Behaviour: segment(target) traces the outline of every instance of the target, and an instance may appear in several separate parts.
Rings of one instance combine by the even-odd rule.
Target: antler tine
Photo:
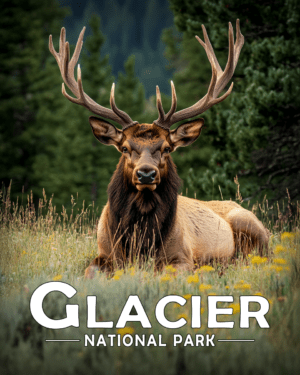
[[[112,85],[110,97],[110,105],[113,111],[123,120],[125,125],[121,127],[126,127],[134,125],[138,123],[138,121],[133,121],[130,119],[132,124],[128,125],[128,117],[131,118],[126,113],[118,108],[115,103],[114,93],[115,91],[115,83],[112,84]]]
[[[64,51],[65,41],[66,43],[66,31],[64,27],[62,27],[60,35],[59,46],[59,54],[62,55]]]
[[[49,35],[49,49],[52,54],[55,58],[59,66],[59,60],[58,55],[59,55],[56,51],[53,45],[52,35]]]
[[[208,58],[212,66],[213,65],[214,65],[217,71],[218,74],[222,73],[222,70],[215,55],[214,51],[209,39],[206,29],[204,25],[202,25],[202,29],[204,37],[205,43],[203,42],[199,36],[195,36],[195,37],[205,50]]]
[[[233,74],[235,69],[234,60],[234,40],[232,24],[229,21],[229,51],[227,63],[224,71],[219,78],[217,87],[216,87],[215,92],[215,96],[216,98],[219,94],[224,88]]]
[[[83,106],[95,114],[114,121],[121,125],[123,129],[124,129],[137,123],[137,121],[133,121],[128,114],[118,109],[115,103],[114,96],[114,84],[113,84],[111,96],[111,104],[112,110],[104,107],[98,104],[85,93],[83,89],[82,82],[80,65],[78,63],[77,74],[77,82],[74,76],[74,70],[79,58],[83,44],[83,39],[86,28],[84,26],[79,36],[72,58],[70,59],[69,43],[66,40],[66,33],[65,28],[61,28],[59,48],[59,53],[54,48],[51,34],[49,37],[49,49],[55,58],[59,67],[64,83],[62,85],[62,92],[65,97],[72,102]],[[75,98],[70,96],[65,89],[64,82],[67,86],[75,96]]]
[[[172,99],[171,107],[170,109],[166,116],[166,121],[168,121],[174,113],[176,109],[177,105],[177,100],[175,86],[172,80],[171,79],[171,83]]]
[[[233,87],[233,82],[230,86],[226,93],[218,98],[219,95],[232,77],[237,64],[240,52],[244,42],[244,38],[241,33],[239,19],[236,22],[236,42],[234,43],[233,29],[231,23],[229,23],[229,51],[227,63],[224,72],[221,68],[216,57],[208,36],[206,29],[203,24],[202,27],[204,38],[204,43],[197,35],[196,38],[205,50],[211,65],[212,71],[212,77],[207,94],[192,106],[175,113],[174,104],[176,100],[175,88],[172,84],[172,105],[170,110],[167,115],[162,118],[161,113],[157,120],[153,122],[164,128],[170,128],[175,123],[188,118],[194,117],[204,112],[211,107],[227,98],[230,94]],[[175,94],[175,100],[173,99]]]
[[[235,52],[234,61],[234,66],[236,67],[239,57],[242,47],[244,43],[244,37],[241,33],[240,28],[240,21],[238,18],[236,21],[236,40],[234,48]]]
[[[159,116],[158,121],[161,122],[165,121],[165,113],[162,105],[161,96],[159,88],[158,84],[156,87],[156,91],[157,107],[159,114]]]
[[[62,83],[62,92],[65,97],[73,103],[81,105],[88,104],[86,101],[87,98],[85,97],[83,89],[81,75],[81,71],[80,64],[78,64],[77,69],[77,77],[78,89],[78,93],[76,98],[71,97],[66,91],[65,88],[64,83]]]
[[[70,61],[69,66],[71,70],[74,70],[76,64],[79,58],[82,48],[83,44],[83,40],[86,28],[87,27],[83,27],[82,31],[81,31],[77,41],[73,55]]]
[[[156,86],[157,107],[159,113],[159,117],[154,123],[162,127],[169,129],[169,128],[168,124],[170,119],[174,113],[176,109],[177,105],[177,100],[175,87],[173,81],[171,81],[172,100],[171,107],[166,116],[162,106],[161,96],[159,88],[159,86]]]

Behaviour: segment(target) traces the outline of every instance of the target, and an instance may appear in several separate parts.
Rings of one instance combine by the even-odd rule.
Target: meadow
[[[251,207],[271,232],[269,250],[260,257],[255,251],[244,258],[240,253],[226,266],[216,263],[200,267],[195,264],[195,272],[179,273],[170,264],[161,272],[154,271],[154,261],[150,259],[140,267],[137,263],[130,264],[123,270],[117,270],[111,275],[98,273],[94,280],[83,280],[84,269],[97,254],[96,225],[100,213],[93,206],[78,208],[72,196],[72,210],[57,212],[46,195],[40,200],[38,208],[34,206],[32,196],[27,197],[27,204],[19,204],[10,200],[9,193],[1,192],[0,229],[0,294],[1,298],[0,317],[0,374],[147,374],[151,372],[161,374],[300,374],[300,291],[300,234],[299,229],[300,207],[298,203],[284,202],[269,206],[266,200]],[[71,285],[78,291],[70,301],[59,292],[50,293],[44,300],[43,309],[51,319],[63,319],[66,315],[66,304],[79,304],[80,327],[53,330],[42,327],[33,319],[29,307],[30,298],[37,287],[49,281],[61,281]],[[258,295],[268,299],[270,307],[266,316],[270,329],[260,328],[255,319],[250,319],[250,329],[239,328],[240,309],[239,297],[243,295]],[[116,334],[122,338],[126,335],[152,335],[156,338],[161,335],[166,346],[136,346],[114,345],[84,346],[84,335],[93,336]],[[235,323],[233,329],[210,329],[207,325],[207,299],[209,295],[234,296],[234,303],[219,303],[217,307],[232,307],[232,315],[220,315],[217,321],[231,321]],[[123,328],[116,329],[115,325],[129,295],[138,295],[152,325],[149,329],[142,328],[140,322],[130,322]],[[182,295],[188,302],[183,306],[171,302],[166,308],[166,316],[171,322],[183,317],[188,323],[180,329],[165,329],[155,319],[155,306],[160,299],[168,295]],[[97,297],[97,321],[114,321],[114,329],[86,328],[86,298],[89,294]],[[215,335],[214,346],[173,345],[173,334],[180,334],[184,338],[188,335]],[[201,328],[191,329],[191,299],[192,295],[202,295]],[[79,342],[45,342],[52,339],[79,339]],[[219,342],[219,340],[254,339],[254,342]],[[257,310],[259,305],[253,302],[250,309]]]

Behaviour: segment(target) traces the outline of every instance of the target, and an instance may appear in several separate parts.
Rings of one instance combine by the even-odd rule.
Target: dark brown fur
[[[181,180],[177,174],[176,167],[171,158],[169,156],[167,168],[167,175],[162,178],[161,182],[155,191],[151,191],[147,189],[143,191],[137,191],[135,187],[131,184],[131,178],[127,175],[124,167],[125,163],[124,157],[122,157],[108,187],[108,197],[110,209],[109,214],[109,227],[116,241],[121,237],[122,248],[127,259],[132,246],[132,242],[134,238],[138,241],[138,248],[141,255],[147,255],[150,249],[154,249],[156,257],[160,258],[159,252],[162,251],[162,239],[167,240],[171,228],[174,223],[176,213],[178,192],[181,185]]]

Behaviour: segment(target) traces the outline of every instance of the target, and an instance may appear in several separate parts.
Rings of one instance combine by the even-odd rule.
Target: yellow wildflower
[[[281,252],[285,252],[287,249],[283,246],[280,244],[278,246],[277,244],[274,250],[274,254],[277,254]]]
[[[175,273],[177,271],[176,268],[175,268],[171,265],[169,265],[165,267],[166,272],[169,273]]]
[[[208,284],[200,284],[199,288],[200,292],[203,292],[207,290],[212,289],[212,285]]]
[[[135,274],[135,268],[134,267],[130,267],[129,269],[130,273],[130,276],[134,276]]]
[[[203,314],[205,310],[203,306],[200,310],[200,313]]]
[[[60,274],[58,275],[56,275],[53,279],[53,281],[58,281],[62,279],[62,275]]]
[[[280,272],[284,270],[284,269],[288,271],[291,268],[287,267],[283,267],[275,264],[271,265],[268,268],[269,271],[274,270],[276,271],[274,272]]]
[[[22,255],[24,255],[28,253],[24,250],[23,249]]]
[[[172,279],[172,278],[169,274],[165,274],[167,275],[161,277],[160,280],[161,282],[165,282],[173,280]]]
[[[295,234],[289,232],[285,232],[281,234],[281,239],[282,241],[287,239],[291,239],[292,240],[295,236]]]
[[[240,307],[239,303],[233,303],[229,305],[228,306],[228,307],[233,309],[233,314],[235,314],[239,312],[240,312]]]
[[[275,268],[274,268],[276,272],[280,272],[284,269],[283,268],[282,266],[275,266]]]
[[[229,289],[229,286],[227,285],[226,284],[225,289]]]
[[[183,313],[181,315],[180,313],[177,317],[177,319],[184,318],[186,321],[188,318],[187,314]]]
[[[124,270],[122,269],[123,270],[118,270],[115,272],[115,276],[119,276],[119,277],[123,275],[124,274]]]
[[[118,328],[117,333],[123,336],[127,334],[128,334],[132,335],[134,332],[134,328],[130,327],[125,327],[120,329],[119,330]]]
[[[242,290],[251,289],[251,284],[247,284],[243,282],[244,283],[239,282],[241,283],[236,283],[238,284],[234,285],[234,289],[240,289]]]
[[[124,270],[122,269],[123,270],[118,270],[114,273],[116,274],[111,278],[114,280],[119,280],[122,275],[124,274]]]
[[[253,295],[259,296],[263,296],[262,293],[258,292]]]
[[[252,265],[253,264],[257,264],[258,265],[266,262],[267,261],[267,257],[253,256],[251,260]]]
[[[191,294],[182,295],[184,296],[182,297],[186,299],[186,300],[190,299],[192,295]]]
[[[288,262],[284,259],[282,258],[281,258],[275,258],[274,257],[273,262],[277,264],[282,264],[280,265],[285,264]]]
[[[248,254],[248,257],[251,258],[253,257],[253,254]]]
[[[193,283],[197,283],[199,282],[199,278],[197,274],[193,274],[195,275],[191,275],[187,277],[187,281],[189,284]]]
[[[213,266],[206,265],[201,267],[196,271],[201,272],[211,272],[215,271],[215,268],[211,267]]]

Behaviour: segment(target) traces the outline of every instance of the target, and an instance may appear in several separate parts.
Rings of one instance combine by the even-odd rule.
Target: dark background
[[[145,88],[146,97],[155,94],[155,88],[158,84],[161,91],[170,94],[170,88],[168,80],[171,79],[171,72],[164,68],[168,63],[164,55],[164,51],[165,47],[161,39],[162,30],[173,26],[173,16],[168,0],[151,0],[147,1],[125,0],[117,0],[83,1],[59,0],[60,6],[67,6],[71,8],[72,14],[63,20],[63,24],[66,28],[67,32],[67,39],[74,45],[83,26],[87,26],[86,37],[90,34],[89,20],[93,14],[101,16],[101,29],[106,39],[103,45],[102,51],[104,55],[108,54],[113,73],[116,77],[119,71],[124,71],[124,63],[130,55],[135,54],[135,71],[138,78]]]

